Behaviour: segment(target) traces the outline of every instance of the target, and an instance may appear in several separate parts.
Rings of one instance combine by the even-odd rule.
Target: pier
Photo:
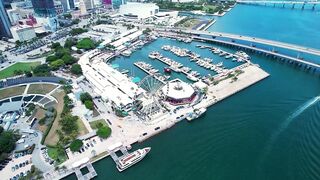
[[[146,69],[148,68],[143,67],[143,63],[145,65],[150,65],[150,68],[153,69],[154,69],[151,65],[141,61],[133,63],[133,64],[143,71],[149,75],[153,77],[162,83],[165,84],[165,79],[162,79],[165,77],[161,77],[163,76],[157,74],[158,70],[157,72],[151,72],[151,70]]]

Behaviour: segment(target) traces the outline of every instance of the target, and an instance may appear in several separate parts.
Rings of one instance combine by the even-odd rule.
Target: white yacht
[[[145,147],[147,148],[139,149],[137,150],[124,156],[120,157],[120,158],[117,164],[117,169],[121,172],[135,164],[140,161],[150,152],[151,148],[152,147]]]

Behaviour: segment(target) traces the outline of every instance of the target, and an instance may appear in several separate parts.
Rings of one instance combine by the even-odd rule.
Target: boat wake
[[[278,137],[282,132],[286,130],[293,120],[300,115],[307,109],[315,104],[320,101],[320,96],[317,96],[309,100],[300,106],[284,121],[280,126],[278,130],[274,133],[272,135],[268,141],[261,157],[260,163],[258,167],[261,168],[261,166],[269,152],[270,152],[274,144]]]

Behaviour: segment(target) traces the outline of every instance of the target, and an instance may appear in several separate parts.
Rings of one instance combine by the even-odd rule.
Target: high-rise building
[[[5,9],[4,7],[3,0],[0,0],[0,28],[1,26],[0,31],[0,35],[1,39],[3,37],[12,37],[11,33],[10,28],[11,25]]]
[[[111,7],[112,5],[112,0],[102,0],[102,5],[105,7]]]
[[[87,10],[90,10],[94,8],[94,4],[93,0],[84,0],[84,3]]]
[[[69,11],[70,10],[75,8],[74,0],[60,0],[62,4],[64,11],[65,12]]]
[[[119,5],[126,4],[127,1],[125,0],[112,0],[112,7],[115,9],[119,9],[120,7],[121,6]]]
[[[56,12],[54,2],[53,0],[32,0],[32,3],[36,16],[43,17],[54,17],[56,16]]]
[[[70,9],[74,9],[75,8],[75,4],[74,0],[67,0],[69,1],[69,5]]]

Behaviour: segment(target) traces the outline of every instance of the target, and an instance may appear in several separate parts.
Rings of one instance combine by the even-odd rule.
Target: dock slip
[[[169,78],[167,78],[159,73],[159,70],[156,69],[152,67],[153,66],[149,64],[142,61],[138,61],[140,62],[136,62],[133,64],[143,71],[149,75],[153,77],[162,83],[165,84],[165,81]]]
[[[77,168],[75,169],[75,173],[77,177],[78,180],[86,180],[93,179],[96,175],[97,177],[97,174],[91,163],[87,163],[86,165],[81,168]],[[82,174],[81,169],[83,168],[87,168],[89,172],[85,174]]]

